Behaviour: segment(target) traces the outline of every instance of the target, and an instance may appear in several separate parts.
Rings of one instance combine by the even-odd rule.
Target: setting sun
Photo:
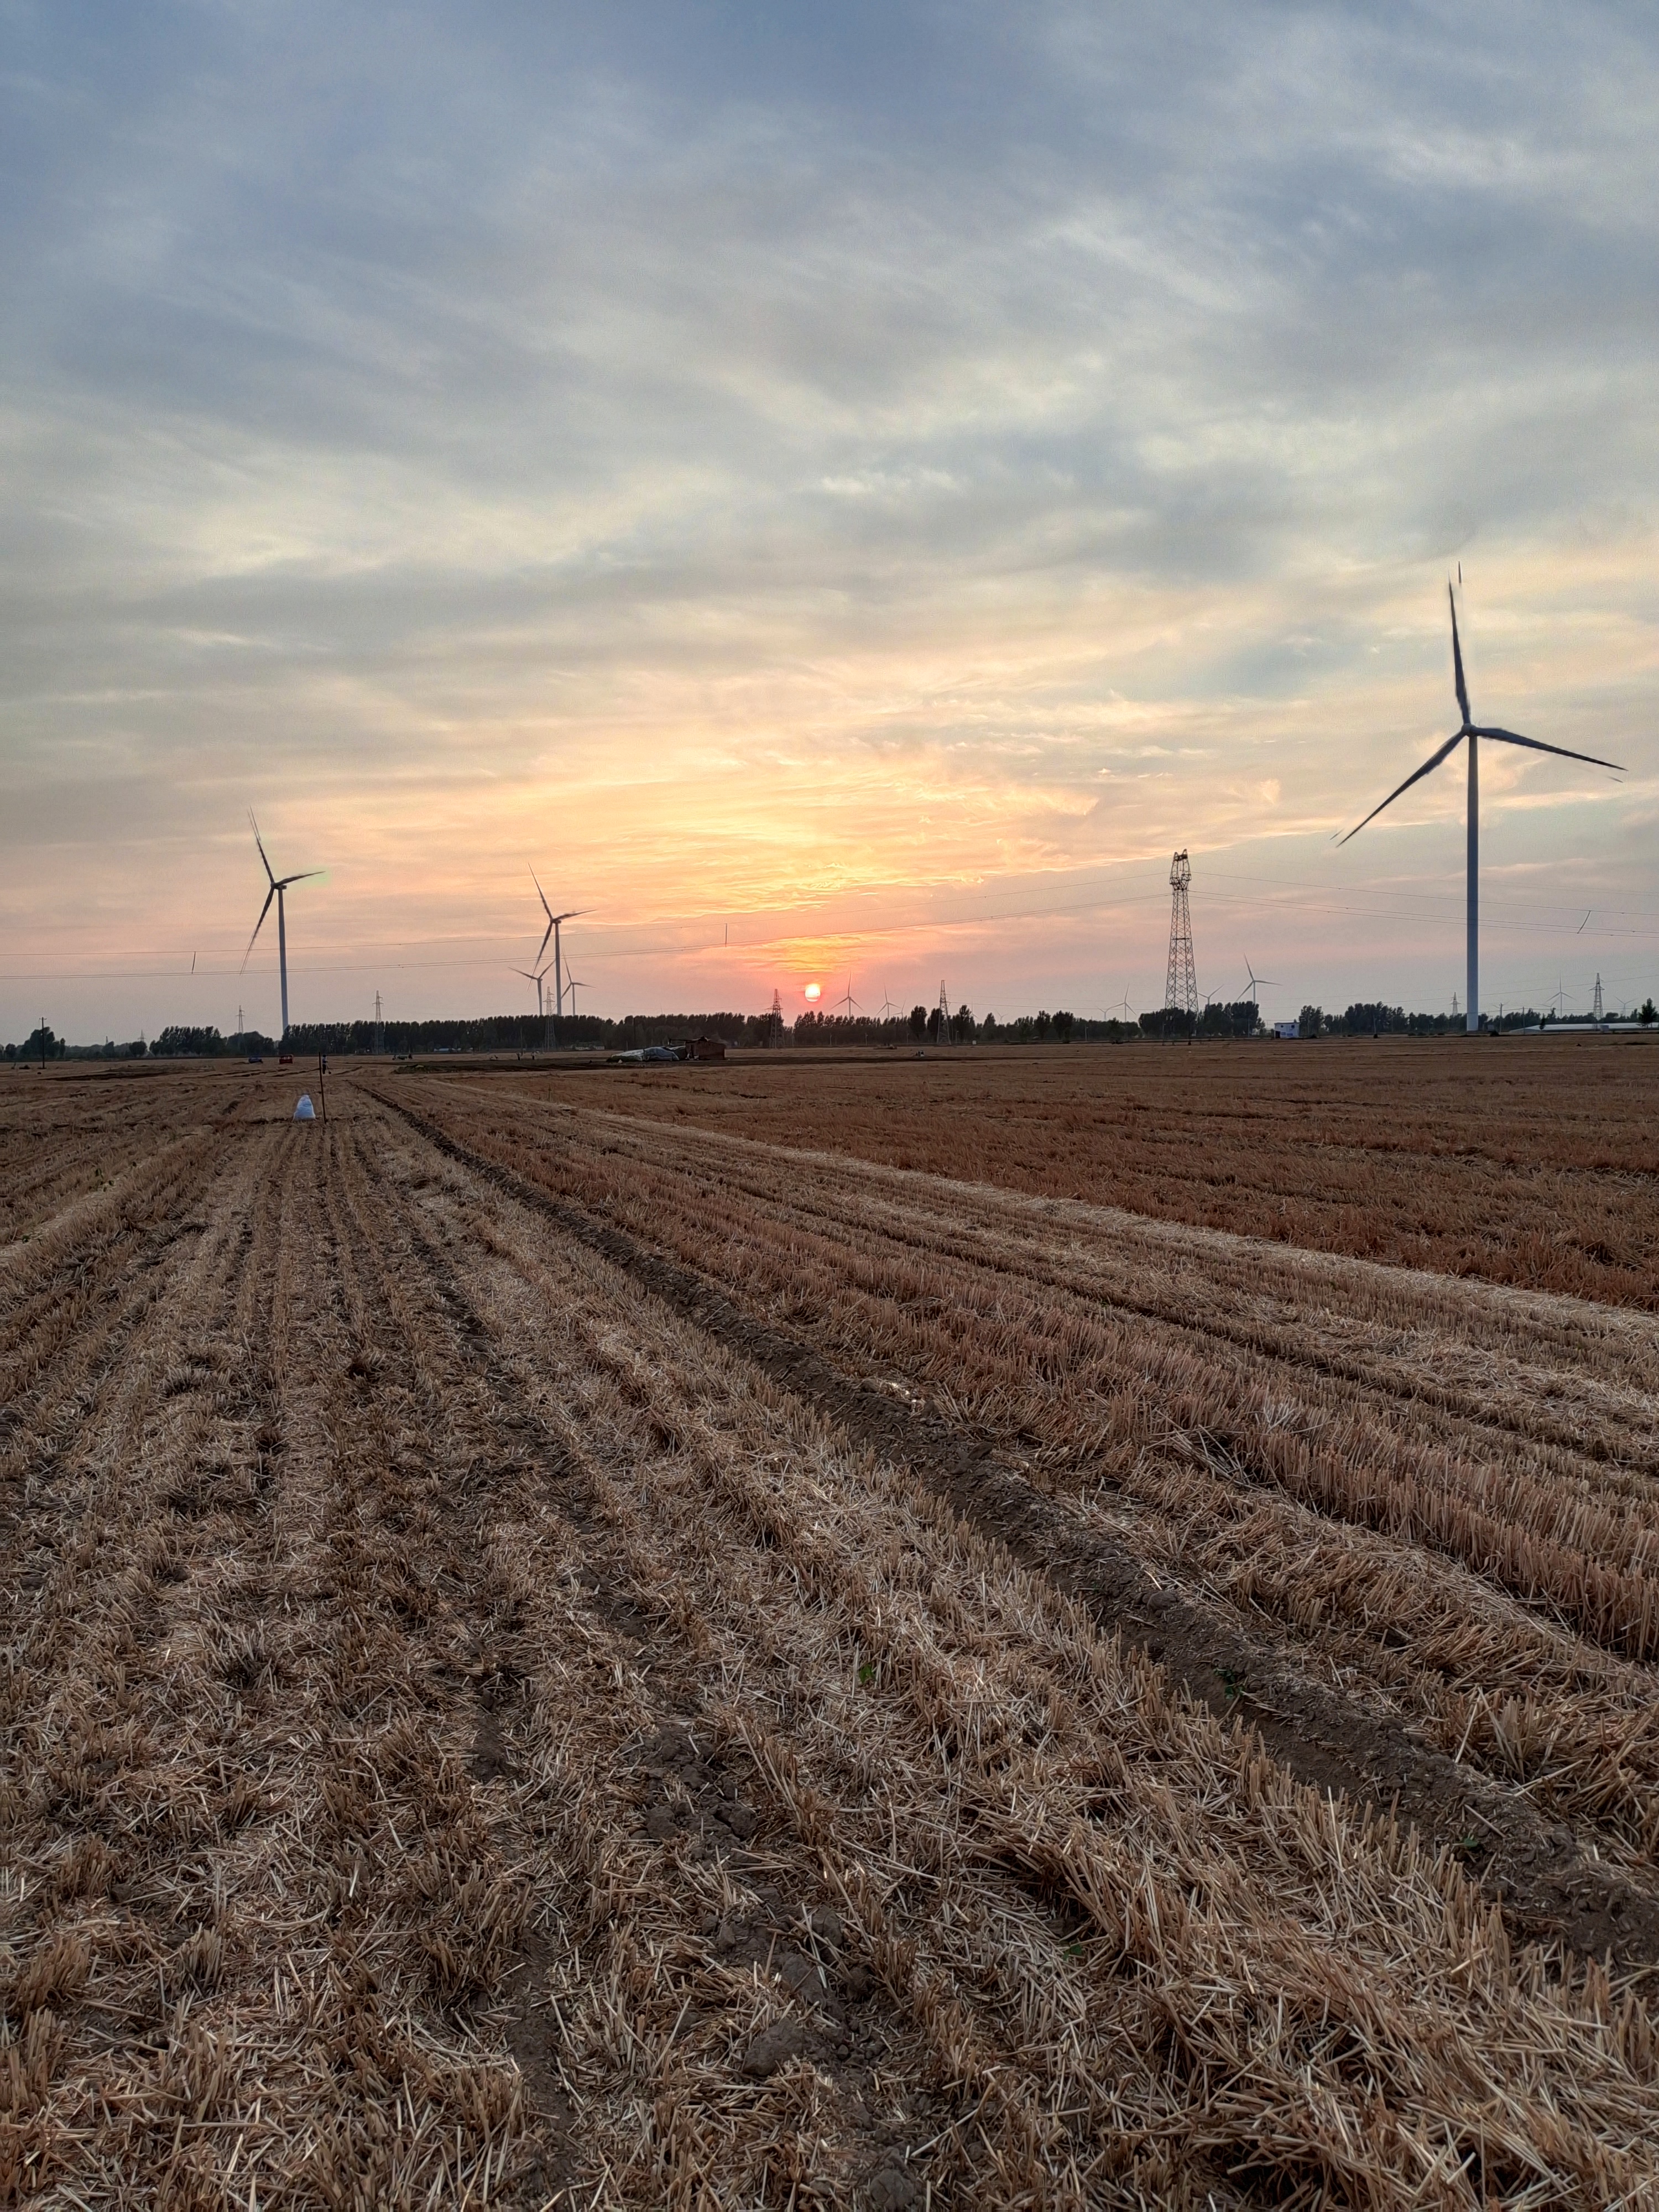
[[[817,981],[807,983],[803,994],[808,1002],[817,1002],[821,995],[821,987]]]

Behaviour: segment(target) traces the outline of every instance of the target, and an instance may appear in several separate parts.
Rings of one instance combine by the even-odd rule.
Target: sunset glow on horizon
[[[1533,756],[1483,761],[1485,970],[1493,1006],[1659,989],[1659,905],[1650,884],[1659,672],[1659,289],[1652,279],[1659,35],[1617,15],[1379,21],[1364,10],[1178,10],[1152,24],[1077,11],[507,9],[487,29],[465,9],[421,3],[395,42],[368,11],[19,16],[3,100],[9,227],[0,1039],[47,1019],[73,1038],[276,1018],[273,945],[239,969],[265,886],[246,818],[254,807],[276,870],[326,869],[287,907],[295,1019],[534,1009],[538,872],[591,1012],[763,1009],[801,973],[871,999],[996,1012],[1160,1002],[1171,849],[1189,848],[1200,986],[1231,998],[1254,963],[1269,1016],[1370,996],[1441,1008],[1462,977],[1462,790],[1431,781],[1349,848],[1332,843],[1454,726],[1444,580],[1462,561],[1470,689],[1490,720],[1631,765],[1626,781]]]

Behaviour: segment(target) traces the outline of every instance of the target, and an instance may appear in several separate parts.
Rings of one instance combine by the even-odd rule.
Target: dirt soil
[[[1325,1040],[1306,1044],[930,1048],[927,1054],[745,1055],[714,1066],[528,1078],[541,1096],[586,1096],[601,1084],[605,1103],[633,1113],[1051,1196],[1070,1197],[1310,1248],[1659,1309],[1659,1036],[1559,1038]]]
[[[1624,1306],[1410,1270],[1038,1189],[1000,1188],[732,1126],[831,1072],[668,1071],[697,1087],[366,1067],[330,1079],[328,1123],[293,1124],[291,1082],[253,1068],[25,1084],[0,1095],[0,1519],[7,1575],[0,1945],[0,2197],[61,2205],[1612,2203],[1659,2195],[1659,1323]],[[947,1136],[974,1123],[963,1072],[939,1110]],[[1015,1141],[982,1110],[986,1153]]]

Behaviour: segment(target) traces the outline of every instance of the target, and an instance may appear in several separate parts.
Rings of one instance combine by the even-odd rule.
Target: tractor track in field
[[[569,1200],[560,1199],[469,1146],[416,1109],[376,1091],[373,1095],[448,1158],[605,1258],[694,1325],[859,1439],[904,1467],[986,1535],[1086,1607],[1100,1628],[1147,1652],[1192,1697],[1224,1719],[1238,1718],[1300,1782],[1395,1815],[1460,1858],[1522,1940],[1560,1942],[1582,1956],[1610,1957],[1626,1969],[1659,1964],[1659,1901],[1583,1849],[1569,1827],[1546,1820],[1526,1793],[1479,1773],[1309,1678],[1271,1641],[1249,1637],[1210,1607],[1158,1582],[1123,1549],[1082,1529],[1073,1514],[936,1416],[846,1374],[804,1340],[746,1313],[706,1279]]]
[[[580,1601],[652,1685],[653,1723],[622,1747],[615,1779],[624,1812],[657,1844],[684,1844],[690,1835],[759,1899],[719,1937],[726,1961],[787,1986],[805,2024],[796,2045],[837,2083],[856,2117],[857,2161],[866,2175],[902,2168],[907,2145],[872,2115],[880,2102],[876,2072],[906,2040],[908,2029],[892,1993],[852,1954],[817,1957],[805,1928],[833,1906],[817,1854],[772,1813],[762,1855],[749,1849],[750,1804],[767,1805],[772,1791],[743,1743],[722,1741],[701,1712],[706,1700],[695,1656],[642,1587],[606,1516],[594,1476],[576,1460],[515,1375],[508,1349],[477,1305],[453,1260],[408,1200],[366,1155],[354,1163],[380,1236],[369,1238],[354,1194],[343,1194],[365,1261],[355,1266],[347,1256],[354,1239],[330,1202],[331,1238],[337,1264],[355,1276],[363,1308],[366,1364],[383,1370],[389,1344],[441,1386],[452,1447],[464,1447],[478,1476],[465,1498],[445,1500],[440,1550],[458,1573],[449,1635],[459,1626],[477,1659],[463,1670],[451,1645],[429,1639],[430,1678],[472,1718],[471,1772],[495,1802],[526,1787],[534,1720],[525,1702],[535,1665],[527,1632],[497,1626],[475,1589],[488,1520],[527,1492],[568,1526],[580,1546]],[[583,2147],[577,2114],[559,2067],[544,1990],[557,1948],[532,1917],[492,2008],[525,2084],[527,2165],[512,2201],[538,2205],[550,2191],[575,2190]],[[386,1455],[374,1431],[383,1407],[373,1373],[367,1388],[336,1385],[340,1434],[351,1434],[353,1465],[378,1470]],[[685,1944],[705,1942],[697,1900],[671,1853],[658,1854],[655,1875]],[[394,1285],[381,1246],[394,1228],[418,1259],[421,1314]],[[936,2092],[916,2138],[949,2135],[957,2118],[952,2099]],[[498,1809],[495,1818],[503,1860],[514,1848]]]

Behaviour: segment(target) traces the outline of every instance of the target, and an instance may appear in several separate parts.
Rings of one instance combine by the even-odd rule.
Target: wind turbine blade
[[[1447,739],[1439,749],[1358,824],[1337,842],[1346,843],[1407,790],[1437,767],[1462,740],[1466,732],[1460,730]]]
[[[276,886],[273,880],[252,936],[239,972],[244,971],[265,917],[276,894]]]
[[[276,881],[258,831],[255,817],[250,809],[249,813],[250,823],[256,839],[256,843],[269,880],[274,885]]]
[[[298,873],[280,880],[279,887],[284,890],[298,881],[319,878],[326,872],[321,871],[310,871]]]
[[[1626,772],[1623,765],[1547,744],[1497,727],[1482,726],[1472,730],[1471,734],[1494,739],[1592,764],[1602,766],[1620,773]]]
[[[1451,616],[1454,651],[1455,678],[1456,695],[1464,728],[1468,728],[1470,722],[1470,712],[1456,623],[1455,596],[1449,580],[1448,589]]]
[[[554,930],[555,918],[532,866],[530,871],[547,920],[547,927],[538,951],[537,957],[539,962]]]

